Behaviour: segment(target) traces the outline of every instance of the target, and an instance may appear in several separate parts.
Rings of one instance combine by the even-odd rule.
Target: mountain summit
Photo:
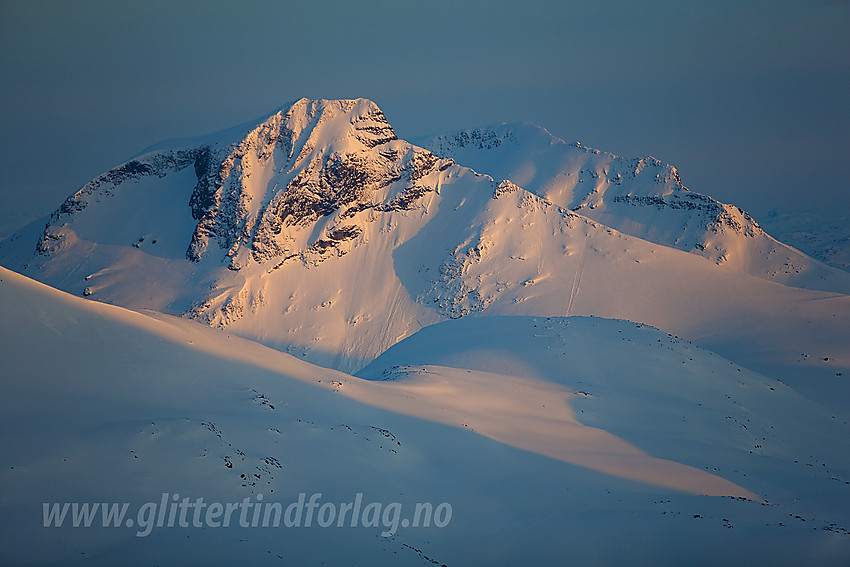
[[[535,125],[505,125],[451,134],[427,141],[427,149],[399,140],[380,109],[371,100],[299,100],[250,125],[195,139],[163,144],[95,178],[69,197],[52,215],[0,244],[0,262],[64,291],[135,309],[150,309],[192,318],[345,372],[362,367],[402,339],[435,322],[475,314],[555,316],[596,315],[647,323],[684,336],[772,339],[770,332],[741,321],[740,313],[754,313],[780,327],[772,300],[796,306],[793,317],[810,317],[813,299],[827,296],[814,290],[850,292],[850,274],[832,269],[770,238],[742,211],[685,189],[675,169],[652,158],[628,160],[561,141]]]
[[[330,226],[326,234],[331,240],[302,242],[300,229],[343,209],[350,218],[353,210],[386,201],[386,206],[403,207],[415,198],[417,181],[429,173],[440,161],[429,153],[399,141],[379,108],[369,100],[311,101],[303,99],[267,117],[237,140],[220,139],[185,148],[171,148],[150,152],[96,178],[73,195],[52,215],[37,250],[44,255],[61,246],[67,234],[63,230],[75,214],[110,195],[124,183],[181,172],[191,167],[197,180],[188,202],[195,225],[185,254],[187,259],[198,263],[205,255],[216,256],[216,250],[224,251],[230,269],[238,270],[252,262],[262,263],[312,246],[320,255],[335,243],[354,239],[359,232],[352,226]],[[377,194],[402,179],[406,181],[385,194]]]

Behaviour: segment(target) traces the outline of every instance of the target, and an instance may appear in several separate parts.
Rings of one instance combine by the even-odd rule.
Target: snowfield
[[[363,371],[364,379],[329,370],[194,322],[162,315],[144,314],[74,298],[3,269],[0,283],[6,379],[3,383],[3,483],[16,489],[4,492],[4,558],[12,563],[149,563],[171,560],[271,562],[282,558],[299,564],[344,563],[355,557],[364,564],[423,564],[418,551],[445,564],[550,562],[567,553],[581,561],[615,562],[624,551],[609,540],[618,537],[638,562],[738,562],[759,557],[770,561],[837,561],[850,551],[844,494],[850,474],[847,452],[835,449],[847,438],[848,425],[778,382],[742,369],[716,355],[643,325],[595,318],[476,317],[431,326],[390,350]],[[263,494],[265,501],[295,502],[300,492],[321,492],[324,502],[344,502],[360,491],[373,501],[414,506],[416,502],[452,503],[452,521],[445,527],[399,529],[388,538],[379,534],[385,527],[154,528],[145,539],[126,527],[42,528],[42,502],[157,502],[161,492],[221,502],[237,502]]]
[[[0,561],[11,564],[261,564],[332,565],[769,564],[845,565],[850,557],[850,276],[772,238],[744,211],[687,189],[674,168],[650,157],[630,160],[564,142],[531,124],[501,125],[447,134],[414,145],[398,138],[377,105],[368,100],[312,101],[302,98],[257,121],[210,136],[162,143],[88,182],[53,212],[0,243],[2,483]],[[71,504],[63,527],[52,527],[64,503],[127,504],[127,514],[108,526],[74,527]],[[259,526],[273,503],[302,512],[297,525]],[[200,498],[207,513],[234,502],[232,526],[202,516]],[[181,527],[177,509],[198,501]],[[426,502],[428,527],[414,511]],[[156,527],[144,512],[162,512]]]

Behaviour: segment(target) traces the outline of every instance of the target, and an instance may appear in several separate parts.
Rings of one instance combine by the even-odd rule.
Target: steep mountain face
[[[432,310],[413,304],[394,275],[390,251],[419,229],[443,182],[461,176],[461,185],[477,184],[489,196],[494,191],[492,182],[398,139],[379,108],[368,100],[312,101],[302,99],[241,132],[232,132],[156,149],[101,175],[71,196],[48,220],[35,245],[35,254],[28,253],[28,238],[22,233],[4,243],[4,261],[61,289],[132,308],[148,308],[188,316],[215,326],[230,327],[280,348],[306,347],[300,354],[314,354],[322,362],[347,367],[349,350],[355,350],[354,358],[373,357],[411,331],[437,319]],[[368,242],[373,244],[355,260],[316,269],[330,259],[338,260]],[[375,320],[367,329],[355,329],[361,322]]]
[[[518,180],[534,188],[482,174],[398,139],[379,108],[368,100],[312,101],[302,99],[251,125],[199,139],[165,144],[101,175],[71,196],[50,218],[0,243],[0,263],[67,292],[134,309],[150,309],[184,316],[345,372],[361,368],[400,340],[435,322],[477,314],[556,316],[599,315],[646,323],[721,349],[735,338],[743,340],[750,352],[779,360],[775,346],[793,341],[794,354],[807,343],[839,352],[850,316],[848,297],[784,286],[734,270],[719,269],[713,261],[631,235],[624,228],[644,225],[609,214],[622,227],[614,229],[584,214],[608,210],[608,199],[617,195],[650,197],[665,186],[664,203],[715,203],[678,187],[674,170],[645,160],[635,163],[634,188],[599,181],[604,191],[578,194],[552,182],[563,163],[552,158],[551,152],[574,161],[578,177],[592,165],[610,176],[614,166],[623,168],[626,160],[564,145],[540,129],[530,128],[524,142],[516,133],[499,138],[481,134],[470,155],[485,155],[489,144],[509,159],[508,144],[521,142],[538,169]],[[627,209],[646,213],[645,226],[660,234],[697,234],[699,208],[629,204]],[[729,230],[727,254],[734,244],[753,254],[763,251],[752,243],[771,242],[753,226],[751,237]],[[805,268],[799,277],[813,277],[818,264],[797,253]],[[795,323],[819,320],[817,333]],[[610,210],[628,206],[617,200]]]
[[[628,159],[585,147],[578,143],[568,144],[535,124],[517,123],[465,130],[426,139],[420,143],[436,154],[456,161],[499,179],[508,179],[556,204],[628,234],[699,255],[728,268],[793,286],[845,293],[850,292],[850,280],[843,274],[771,238],[749,214],[737,207],[691,191],[684,186],[677,169],[652,157]]]
[[[429,189],[418,181],[439,167],[445,168],[452,160],[440,160],[429,153],[399,141],[379,108],[369,101],[309,101],[303,98],[285,110],[274,113],[234,143],[227,140],[202,144],[195,147],[155,151],[128,162],[96,178],[73,195],[51,216],[36,250],[38,254],[49,255],[62,247],[71,220],[92,203],[112,196],[120,185],[150,177],[162,177],[192,167],[197,180],[188,201],[195,223],[185,257],[195,262],[224,250],[228,267],[233,270],[310,250],[318,262],[340,243],[353,240],[362,232],[354,225],[343,222],[366,209],[396,210],[405,208]],[[307,241],[303,229],[334,213],[341,213],[325,231],[326,238]]]

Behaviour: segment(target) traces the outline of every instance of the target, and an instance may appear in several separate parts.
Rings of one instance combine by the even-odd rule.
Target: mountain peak
[[[113,195],[124,182],[140,182],[194,170],[193,188],[188,203],[195,224],[184,256],[195,263],[212,254],[215,247],[224,251],[228,267],[237,271],[251,262],[264,263],[278,257],[291,258],[323,241],[324,233],[301,230],[342,209],[364,210],[375,207],[407,207],[427,192],[419,181],[434,169],[452,164],[451,160],[440,160],[429,152],[399,140],[380,108],[368,99],[318,100],[303,98],[281,108],[254,123],[190,141],[161,146],[104,173],[76,192],[52,215],[37,248],[38,255],[48,255],[58,250],[73,232],[67,223],[93,203]],[[354,239],[359,231],[348,225],[327,227],[330,241]]]
[[[321,133],[314,142],[340,142],[353,138],[362,144],[371,148],[396,139],[398,139],[380,108],[372,101],[364,98],[331,100],[325,99],[311,100],[303,97],[288,107],[273,114],[266,121],[281,117],[289,129],[297,135],[307,129]]]
[[[398,139],[378,106],[365,99],[339,100],[297,100],[245,126],[144,154],[97,177],[64,202],[46,223],[0,247],[0,261],[12,257],[29,273],[71,292],[133,308],[155,309],[193,318],[341,368],[353,368],[429,322],[485,311],[542,315],[601,314],[664,324],[648,306],[657,305],[647,292],[669,281],[680,282],[667,292],[693,299],[690,287],[742,272],[786,284],[840,292],[850,288],[847,274],[836,274],[766,236],[742,211],[685,190],[675,170],[652,157],[630,160],[569,144],[531,123],[500,124],[437,137],[457,152],[433,152]],[[731,269],[717,271],[714,262]]]

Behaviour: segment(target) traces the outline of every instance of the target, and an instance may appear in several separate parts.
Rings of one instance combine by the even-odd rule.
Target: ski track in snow
[[[587,242],[585,240],[582,244],[582,251],[579,260],[579,264],[574,276],[571,288],[567,313],[567,317],[573,314],[573,306],[578,293],[581,279],[584,267],[584,259],[587,246]]]

